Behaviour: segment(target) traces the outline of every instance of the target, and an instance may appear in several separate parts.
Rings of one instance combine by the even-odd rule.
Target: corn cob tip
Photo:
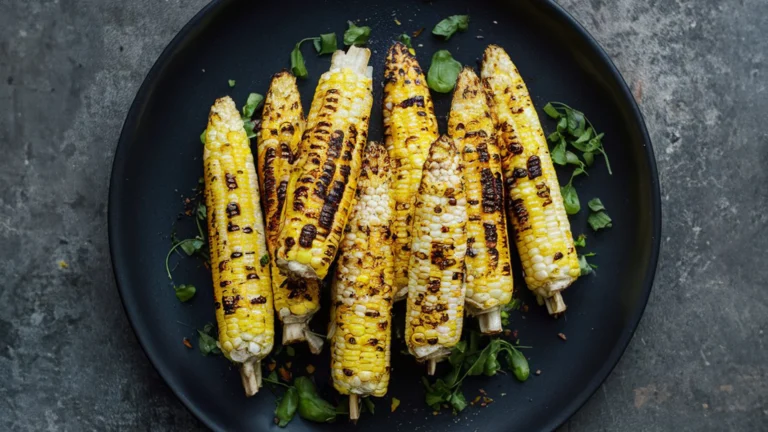
[[[262,383],[262,379],[260,361],[256,360],[257,361],[248,361],[242,364],[240,368],[240,373],[243,386],[247,397],[251,397],[257,393]]]
[[[368,67],[368,63],[370,58],[371,52],[368,48],[360,48],[353,45],[345,52],[341,50],[337,50],[332,57],[330,70],[348,68],[357,73],[362,75],[366,75],[368,78],[372,78],[372,67]]]
[[[565,311],[567,308],[561,293],[556,291],[552,297],[544,298],[544,302],[550,315],[556,315]]]
[[[427,361],[427,374],[430,376],[434,376],[434,375],[436,371],[436,365],[438,361],[439,360],[431,359]]]
[[[499,308],[497,307],[485,313],[483,313],[477,316],[480,329],[483,334],[487,335],[491,335],[501,333],[502,329],[501,317]]]
[[[312,354],[319,354],[322,350],[324,344],[323,339],[311,332],[309,329],[306,321],[302,322],[285,323],[283,327],[283,346],[306,341]]]
[[[349,418],[354,424],[358,420],[360,415],[359,408],[359,396],[356,394],[349,394]]]

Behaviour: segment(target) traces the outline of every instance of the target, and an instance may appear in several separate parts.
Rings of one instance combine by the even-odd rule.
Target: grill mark
[[[518,222],[519,226],[525,226],[528,222],[529,215],[522,199],[516,199],[512,201],[512,207],[511,207],[513,215]]]
[[[247,226],[242,229],[242,233],[249,234],[253,233],[253,229],[251,227]]]
[[[226,270],[226,267],[229,262],[229,260],[222,260],[221,262],[220,260],[218,267],[220,272],[222,272]]]
[[[496,229],[496,225],[492,223],[485,222],[483,223],[485,238],[486,245],[489,247],[495,247],[498,240],[497,230]]]
[[[240,215],[240,208],[238,204],[234,202],[230,202],[227,206],[226,211],[229,218]]]
[[[326,194],[327,188],[333,178],[336,170],[336,166],[334,162],[328,159],[323,165],[322,172],[316,183],[316,188],[314,193],[319,199],[324,199]]]
[[[408,108],[412,106],[415,106],[423,108],[425,107],[424,98],[423,96],[415,96],[401,102],[399,105],[402,108]]]
[[[285,143],[281,143],[280,146],[281,153],[280,157],[285,160],[290,164],[292,165],[295,161],[295,155],[291,150],[289,146]]]
[[[498,188],[493,174],[490,168],[483,168],[481,171],[481,185],[482,207],[482,211],[485,213],[492,213],[501,209],[501,195],[497,193],[499,188]]]
[[[528,175],[531,180],[542,175],[541,162],[538,156],[534,155],[528,159],[527,163]]]
[[[230,315],[235,313],[239,302],[240,296],[223,296],[222,301],[224,313],[226,315]]]
[[[543,182],[536,185],[537,192],[537,196],[538,196],[544,200],[542,206],[544,207],[552,203],[549,187]]]
[[[564,256],[562,252],[558,252],[554,254],[553,260],[556,261],[557,261],[563,258]]]
[[[251,273],[247,275],[247,280],[258,280],[260,279],[258,275],[255,273]]]
[[[232,232],[239,231],[240,229],[240,227],[238,225],[234,224],[230,221],[231,222],[228,222],[227,230],[228,232]]]
[[[302,212],[304,208],[304,203],[303,198],[307,197],[309,188],[303,185],[298,187],[294,191],[294,195],[293,210],[298,212]]]
[[[226,172],[225,176],[226,180],[226,184],[229,190],[233,190],[238,188],[238,187],[235,175]]]
[[[225,280],[220,282],[220,287],[225,288],[223,287],[229,286],[232,282],[228,280]]]
[[[251,304],[265,304],[267,301],[266,297],[260,295],[256,297],[255,296],[252,300],[251,298]]]
[[[330,158],[337,159],[341,153],[342,148],[344,140],[344,132],[340,130],[336,130],[331,134],[329,142],[328,155]]]
[[[307,224],[302,228],[299,239],[299,243],[301,247],[307,248],[311,247],[312,243],[315,238],[317,234],[317,228],[311,224]]]
[[[266,150],[263,164],[264,174],[264,188],[266,197],[265,202],[265,208],[269,209],[270,208],[275,207],[276,204],[272,195],[266,191],[274,190],[276,184],[276,180],[274,170],[274,162],[276,158],[276,148],[271,147]]]
[[[233,252],[230,257],[233,259],[239,258],[243,256],[244,255],[240,252]]]
[[[447,268],[456,264],[456,260],[451,258],[445,258],[445,250],[453,247],[450,245],[446,245],[439,243],[433,243],[431,251],[431,263],[437,265],[441,270],[445,270]]]
[[[527,176],[528,176],[528,174],[525,168],[515,168],[513,173],[513,177],[516,178],[523,178]]]
[[[325,198],[325,202],[321,211],[318,223],[319,226],[327,230],[331,228],[340,204],[345,188],[345,183],[339,181],[335,181],[331,190],[327,197]]]

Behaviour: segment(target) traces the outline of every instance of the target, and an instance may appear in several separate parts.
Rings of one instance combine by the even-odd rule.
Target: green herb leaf
[[[200,352],[204,355],[214,354],[215,355],[221,354],[221,352],[217,345],[217,341],[215,337],[214,329],[212,324],[208,322],[204,327],[202,331],[198,330],[199,337],[198,340],[198,344]]]
[[[195,286],[187,284],[181,284],[183,285],[174,286],[175,294],[178,299],[182,302],[185,302],[191,299],[195,295],[196,291]]]
[[[291,70],[294,76],[298,78],[306,78],[308,74],[303,56],[300,49],[301,41],[295,45],[295,46],[290,55],[291,61]]]
[[[578,196],[576,189],[569,183],[562,187],[561,188],[561,194],[563,198],[566,212],[569,215],[573,215],[579,212],[580,208],[580,204]]]
[[[363,45],[368,41],[371,32],[371,28],[367,26],[356,26],[352,21],[348,21],[349,28],[345,31],[344,36],[344,45],[354,45],[358,46]]]
[[[567,163],[570,164],[581,166],[584,164],[581,162],[576,154],[570,151],[566,151],[565,154],[565,158]]]
[[[600,211],[595,213],[591,213],[588,217],[587,222],[595,232],[601,229],[612,227],[612,221],[605,211]]]
[[[519,351],[510,345],[506,351],[506,359],[515,376],[518,380],[523,382],[527,380],[530,374],[530,370],[528,362],[524,355]]]
[[[260,263],[262,266],[266,266],[270,262],[270,258],[268,254],[264,254],[260,259]]]
[[[449,386],[441,379],[437,379],[435,383],[430,386],[428,380],[424,377],[422,377],[422,381],[427,391],[426,390],[425,400],[428,406],[429,406],[436,410],[440,410],[440,405],[444,403],[448,403],[452,395],[451,386]]]
[[[550,142],[555,143],[559,143],[564,137],[559,133],[561,132],[554,131],[556,132],[551,133],[547,138]]]
[[[245,120],[250,120],[256,110],[263,102],[264,98],[261,94],[257,93],[250,93],[245,104],[242,109],[242,118]]]
[[[583,157],[587,165],[587,166],[591,167],[593,165],[594,161],[594,153],[592,152],[584,152],[583,155]]]
[[[196,211],[196,215],[199,220],[205,221],[207,216],[207,208],[205,204],[201,202],[201,203],[198,204]]]
[[[279,427],[285,427],[291,422],[297,410],[299,402],[299,397],[298,390],[294,387],[289,387],[283,395],[275,410],[275,416]]]
[[[370,399],[373,399],[369,397],[366,397],[362,399],[363,401],[363,405],[367,410],[370,414],[375,414],[375,407],[374,402]]]
[[[455,33],[458,31],[465,31],[468,29],[469,19],[469,15],[453,15],[439,22],[432,31],[433,35],[442,36],[447,40]]]
[[[574,245],[577,247],[582,247],[582,248],[586,246],[586,238],[585,234],[580,234],[574,241]]]
[[[275,382],[279,382],[279,379],[276,370],[274,370],[267,376],[266,380],[269,381]]]
[[[488,350],[488,355],[483,366],[483,374],[487,376],[494,376],[501,367],[500,363],[498,361],[497,356],[500,350],[500,345],[497,341],[498,339],[491,341],[486,349]]]
[[[557,109],[550,103],[547,103],[544,108],[544,112],[549,116],[554,119],[558,119],[562,116],[561,115]]]
[[[290,357],[294,357],[295,355],[295,350],[292,346],[288,345],[287,347],[286,345],[286,354]]]
[[[588,206],[592,211],[597,212],[606,209],[599,198],[594,198],[588,202]]]
[[[566,165],[567,161],[566,150],[566,141],[561,137],[558,143],[551,152],[551,158],[554,163],[562,166]],[[559,132],[554,132],[557,133],[559,136]]]
[[[460,412],[466,408],[468,404],[464,396],[459,387],[457,387],[450,395],[447,401],[451,406],[456,413]]]
[[[327,34],[321,34],[319,38],[314,38],[313,43],[318,55],[329,54],[334,53],[337,49],[337,42],[336,33],[329,33]]]
[[[228,79],[228,84],[230,88],[235,87],[236,81],[231,79],[229,81]]]
[[[439,50],[433,55],[431,64],[427,76],[427,82],[429,87],[436,92],[445,93],[452,91],[455,86],[457,79],[462,67],[461,63],[455,60],[447,50]]]
[[[198,238],[193,239],[189,239],[183,240],[180,244],[181,249],[189,256],[191,256],[202,249],[206,242]]]
[[[568,123],[568,129],[570,134],[575,137],[579,137],[583,134],[585,129],[586,121],[584,114],[577,110],[571,109],[566,109],[566,115]]]
[[[298,412],[301,417],[308,420],[318,422],[329,422],[335,420],[336,414],[336,408],[318,395],[315,386],[309,378],[305,377],[297,377],[294,383],[299,395]]]
[[[562,134],[563,133],[567,132],[568,128],[568,123],[567,118],[563,117],[561,117],[557,125],[557,131]]]
[[[578,144],[583,143],[584,143],[590,140],[591,136],[592,136],[593,130],[590,126],[582,133],[574,143]]]
[[[578,260],[580,268],[580,276],[584,276],[593,273],[594,269],[598,269],[598,266],[587,262],[587,257],[595,256],[595,253],[586,253],[588,254],[579,255]]]
[[[411,36],[408,35],[404,33],[399,36],[398,37],[398,41],[402,42],[407,48],[412,49],[412,45]]]
[[[205,144],[206,142],[206,134],[207,130],[205,130],[201,133],[200,138],[200,140],[202,144]]]

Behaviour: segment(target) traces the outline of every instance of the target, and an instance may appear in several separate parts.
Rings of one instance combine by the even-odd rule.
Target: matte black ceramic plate
[[[357,427],[369,432],[399,430],[551,430],[571,416],[602,383],[623,353],[639,321],[651,288],[659,249],[660,207],[658,179],[649,138],[637,107],[623,80],[602,49],[570,16],[550,1],[472,1],[442,0],[428,3],[411,0],[354,1],[223,1],[210,4],[182,29],[156,62],[137,95],[126,120],[115,157],[109,200],[109,230],[114,271],[127,314],[150,360],[185,405],[208,426],[220,430],[258,430],[273,428],[274,397],[267,388],[253,399],[244,398],[237,371],[221,357],[205,357],[181,345],[183,336],[197,342],[196,329],[214,320],[209,272],[192,259],[181,260],[175,271],[176,283],[195,283],[199,294],[186,305],[176,300],[163,266],[171,229],[182,208],[180,194],[188,195],[202,173],[200,133],[205,126],[209,107],[214,99],[228,93],[241,105],[250,91],[265,94],[272,74],[289,65],[289,53],[299,39],[334,31],[341,38],[348,19],[362,20],[373,28],[371,42],[375,100],[370,129],[371,139],[381,139],[381,81],[385,50],[397,35],[426,27],[424,33],[413,41],[425,71],[435,50],[448,49],[463,64],[475,65],[487,43],[498,43],[509,52],[528,84],[547,133],[555,126],[540,110],[548,100],[560,100],[584,111],[601,132],[615,173],[609,176],[602,161],[575,182],[583,203],[596,196],[602,199],[614,221],[612,229],[594,235],[586,224],[586,210],[572,220],[574,234],[588,232],[588,250],[597,253],[598,274],[580,279],[564,294],[569,308],[565,317],[552,320],[519,283],[518,294],[532,306],[528,313],[512,315],[512,324],[529,349],[531,368],[543,372],[520,384],[509,375],[474,379],[465,384],[465,394],[472,399],[482,386],[496,402],[485,408],[470,407],[455,419],[449,412],[436,416],[426,408],[420,378],[424,369],[393,347],[393,374],[387,399],[378,402],[375,417],[364,415]],[[444,41],[430,35],[430,29],[443,17],[466,13],[472,17],[469,30]],[[318,76],[329,66],[329,56],[316,57],[307,45],[304,50],[310,77],[299,84],[307,111]],[[296,356],[317,366],[316,381],[327,398],[335,397],[328,380],[328,351],[313,359],[302,346]],[[325,430],[354,429],[345,422],[320,426],[297,418],[290,425],[291,430]],[[443,132],[451,95],[435,95],[435,104]],[[395,413],[388,412],[391,395],[403,401]],[[194,231],[185,220],[177,227],[182,234]],[[319,330],[326,319],[326,307],[315,320]],[[567,343],[556,337],[559,332],[567,334]],[[228,88],[228,79],[237,80],[235,88]]]

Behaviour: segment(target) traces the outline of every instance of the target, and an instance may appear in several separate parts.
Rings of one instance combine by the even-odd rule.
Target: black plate
[[[267,389],[252,399],[244,398],[237,371],[221,358],[204,356],[181,345],[183,336],[197,342],[195,330],[214,319],[209,273],[192,259],[182,260],[174,275],[178,283],[194,283],[198,288],[197,298],[183,305],[174,296],[163,267],[171,229],[181,209],[180,194],[187,195],[202,174],[200,134],[205,125],[209,106],[215,98],[229,93],[241,105],[250,91],[265,93],[272,74],[289,65],[289,53],[299,39],[333,31],[341,38],[348,19],[361,19],[371,26],[376,99],[369,137],[381,139],[381,83],[384,52],[396,35],[426,27],[427,31],[413,41],[425,70],[435,49],[449,49],[460,62],[474,66],[486,45],[494,42],[506,48],[524,76],[548,133],[555,125],[540,112],[546,101],[559,100],[582,109],[602,132],[615,175],[609,176],[602,161],[575,182],[585,208],[588,199],[600,197],[614,220],[613,228],[595,235],[588,230],[585,210],[572,220],[574,233],[588,232],[588,250],[597,252],[598,275],[582,278],[565,293],[568,315],[554,321],[535,302],[528,314],[513,314],[513,326],[527,346],[532,369],[543,373],[519,384],[510,375],[475,379],[465,384],[465,394],[472,399],[481,386],[496,401],[486,408],[470,407],[457,418],[447,413],[435,416],[425,407],[420,379],[424,369],[393,348],[393,375],[387,399],[378,403],[375,418],[364,415],[359,424],[367,430],[507,430],[551,430],[571,416],[602,383],[623,353],[640,319],[652,285],[658,254],[661,216],[658,180],[651,144],[641,116],[627,86],[605,53],[581,26],[557,5],[547,1],[476,1],[443,0],[429,4],[412,0],[303,2],[286,0],[274,2],[216,1],[197,14],[172,41],[154,65],[138,93],[124,125],[114,163],[109,202],[109,229],[113,267],[126,311],[147,356],[183,403],[208,426],[220,430],[259,430],[273,427],[274,398]],[[444,16],[463,13],[471,15],[470,29],[444,42],[428,32]],[[316,57],[307,45],[304,51],[311,78],[299,84],[307,110],[317,78],[329,65],[329,56]],[[328,351],[312,359],[302,346],[296,356],[315,362],[320,390],[333,398],[327,377]],[[290,426],[291,430],[353,429],[345,422],[322,426],[297,419]],[[446,116],[450,95],[435,96],[437,115]],[[396,413],[389,413],[390,395],[403,401]],[[532,304],[529,293],[518,283],[519,295]],[[569,337],[566,343],[556,336],[561,331]],[[236,87],[229,89],[227,79],[236,79]],[[325,308],[315,320],[320,326]]]

